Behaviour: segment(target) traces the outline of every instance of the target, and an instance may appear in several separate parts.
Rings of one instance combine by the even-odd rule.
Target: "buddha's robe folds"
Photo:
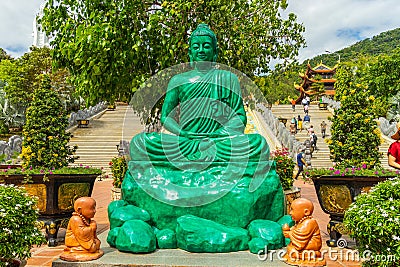
[[[166,99],[173,100],[164,102],[162,116],[173,118],[177,121],[180,129],[189,134],[181,136],[164,133],[141,133],[132,138],[130,145],[129,175],[136,181],[125,179],[122,187],[124,199],[146,210],[154,217],[150,201],[132,192],[137,185],[158,201],[180,207],[195,207],[208,204],[217,200],[236,189],[245,187],[250,192],[257,191],[258,197],[251,196],[249,200],[242,194],[233,198],[243,198],[249,205],[258,206],[263,189],[268,196],[261,196],[267,203],[265,207],[258,207],[257,215],[252,211],[240,218],[234,218],[232,222],[225,219],[218,220],[219,212],[213,211],[215,221],[230,225],[244,227],[251,219],[262,218],[276,220],[283,215],[283,196],[281,186],[273,164],[269,160],[269,148],[265,139],[259,134],[245,135],[246,115],[243,105],[239,81],[236,75],[228,71],[214,69],[201,76],[195,70],[176,75],[169,82]],[[191,214],[207,219],[207,215],[202,211],[190,211]],[[189,212],[178,212],[178,207],[173,212],[173,217],[184,215]],[[222,205],[234,204],[231,201]],[[240,209],[244,207],[234,207]]]

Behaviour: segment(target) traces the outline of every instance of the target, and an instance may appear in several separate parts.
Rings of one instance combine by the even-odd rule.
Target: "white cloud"
[[[0,47],[4,49],[14,57],[18,57],[28,51],[33,41],[32,33],[33,29],[33,21],[39,10],[42,0],[0,0]]]
[[[306,28],[305,37],[308,46],[300,51],[299,60],[301,61],[323,53],[327,50],[332,51],[336,51],[349,46],[361,40],[375,36],[382,32],[394,29],[400,27],[400,6],[398,0],[317,0],[288,0],[289,6],[288,11],[297,14],[299,22],[303,23]]]

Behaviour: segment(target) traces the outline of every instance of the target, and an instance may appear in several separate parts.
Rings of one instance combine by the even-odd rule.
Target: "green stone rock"
[[[107,243],[112,247],[116,247],[116,239],[119,234],[120,227],[116,227],[112,229],[111,228],[109,232],[108,231],[107,239]]]
[[[186,215],[178,218],[177,222],[176,235],[178,246],[180,248],[190,252],[202,252],[217,253],[244,250],[248,249],[249,236],[247,230],[237,227],[230,227],[208,220],[191,215]]]
[[[122,187],[124,199],[129,203],[148,211],[156,227],[160,229],[174,229],[178,218],[187,214],[190,214],[226,225],[244,228],[253,220],[258,219],[265,219],[276,221],[284,215],[284,194],[273,164],[267,173],[264,179],[256,190],[252,190],[253,172],[255,168],[247,168],[244,173],[242,178],[234,182],[231,190],[226,190],[217,186],[208,192],[204,190],[198,195],[189,195],[181,196],[189,201],[195,201],[198,199],[212,198],[214,194],[221,194],[221,197],[216,200],[204,205],[188,207],[171,205],[161,201],[153,197],[143,190],[136,182],[131,174],[126,175]],[[175,170],[165,167],[165,169],[157,170],[166,181],[174,177],[188,175],[179,170]],[[154,168],[151,164],[140,162],[135,169],[126,173],[133,173],[137,176],[145,175]],[[205,172],[198,174],[206,177],[216,175],[221,175],[221,169],[217,167],[226,163],[221,162],[212,164]]]
[[[156,236],[157,240],[158,248],[163,249],[173,249],[177,248],[177,244],[176,235],[174,231],[170,229],[164,229],[156,232]]]
[[[294,226],[295,223],[290,215],[285,215],[281,217],[277,222],[277,223],[282,226],[281,227],[286,224],[288,224],[290,228],[291,227]]]
[[[128,205],[124,206],[115,208],[109,217],[110,224],[110,228],[113,229],[113,228],[122,226],[126,221],[135,220],[135,219],[145,221],[147,222],[150,221],[150,216],[148,212],[133,205]]]
[[[268,249],[267,242],[265,239],[258,237],[254,238],[252,238],[248,244],[250,252],[254,254],[258,254],[261,251],[263,251],[263,254],[268,252]]]
[[[116,208],[122,207],[128,204],[128,203],[123,200],[115,200],[117,201],[112,201],[108,206],[108,217],[110,217],[113,212]]]
[[[264,239],[269,250],[278,249],[284,246],[284,238],[281,226],[277,223],[272,221],[266,220],[256,220],[249,223],[248,230],[251,237],[254,238],[258,237]]]
[[[156,237],[150,225],[145,222],[141,220],[131,220],[124,223],[121,228],[116,239],[115,246],[118,250],[126,252],[141,253],[147,253],[152,252],[156,250]]]

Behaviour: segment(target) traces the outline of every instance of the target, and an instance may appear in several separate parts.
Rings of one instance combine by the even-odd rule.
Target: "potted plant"
[[[0,266],[19,266],[19,260],[24,260],[32,256],[30,251],[33,245],[41,245],[47,242],[39,227],[37,220],[40,215],[36,206],[38,198],[28,195],[24,189],[11,185],[0,184],[0,224],[2,229],[0,232]]]
[[[289,213],[291,204],[297,198],[301,197],[300,190],[298,187],[293,187],[294,179],[293,175],[295,163],[290,156],[287,148],[283,148],[281,149],[277,149],[271,153],[271,160],[274,160],[276,163],[276,171],[280,178],[280,181],[285,194],[285,199],[286,213]]]
[[[110,162],[109,164],[111,168],[111,171],[113,178],[112,201],[121,199],[121,188],[122,182],[128,168],[127,161],[125,157],[126,156],[117,156],[119,157],[114,157]]]
[[[57,94],[51,87],[49,78],[45,76],[39,88],[35,90],[32,101],[26,112],[26,123],[23,128],[23,139],[21,157],[23,162],[21,167],[14,166],[0,171],[0,183],[22,185],[31,194],[39,197],[38,207],[40,214],[39,219],[44,221],[49,241],[49,246],[55,246],[58,230],[62,222],[69,219],[73,210],[74,199],[84,196],[90,196],[92,191],[95,179],[103,172],[99,169],[87,167],[68,167],[68,163],[73,163],[75,159],[74,153],[78,147],[69,147],[69,142],[71,134],[66,131],[68,124],[66,113]]]
[[[359,252],[361,255],[368,256],[362,266],[379,266],[392,267],[399,266],[400,252],[400,180],[398,177],[377,184],[367,193],[360,194],[345,212],[344,220],[344,224],[350,232],[350,236],[356,239]]]

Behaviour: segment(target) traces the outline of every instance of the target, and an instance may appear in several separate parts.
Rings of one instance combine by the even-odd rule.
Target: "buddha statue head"
[[[217,41],[215,33],[211,30],[207,24],[199,24],[195,30],[192,33],[189,40],[189,55],[191,66],[195,62],[202,62],[200,61],[209,62],[216,62],[217,57],[218,53]]]

